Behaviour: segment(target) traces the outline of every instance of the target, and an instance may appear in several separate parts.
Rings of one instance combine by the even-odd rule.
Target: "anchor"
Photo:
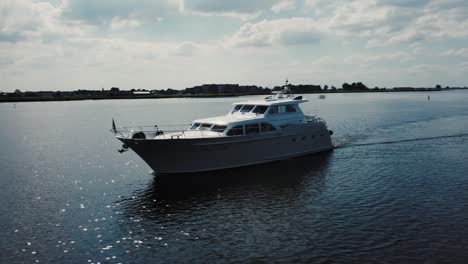
[[[128,151],[129,147],[125,144],[123,144],[121,149],[118,150],[119,153],[123,153],[127,151]]]

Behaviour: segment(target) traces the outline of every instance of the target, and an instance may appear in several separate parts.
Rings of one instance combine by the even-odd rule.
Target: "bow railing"
[[[164,127],[156,126],[143,126],[121,127],[114,127],[110,129],[116,136],[120,138],[131,139],[178,139],[191,138],[210,137],[214,137],[222,135],[222,132],[218,132],[205,130],[188,130],[189,124],[185,125],[165,125]]]

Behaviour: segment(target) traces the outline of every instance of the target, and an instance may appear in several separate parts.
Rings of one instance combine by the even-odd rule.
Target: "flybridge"
[[[233,105],[252,105],[250,104],[258,105],[271,106],[269,105],[292,104],[298,104],[306,102],[308,102],[308,100],[304,100],[302,96],[294,96],[293,94],[277,93],[267,97],[262,100],[257,100],[241,102],[233,103]]]

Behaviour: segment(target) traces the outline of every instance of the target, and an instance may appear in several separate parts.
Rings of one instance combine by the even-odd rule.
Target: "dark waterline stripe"
[[[468,136],[468,134],[460,134],[456,135],[440,136],[434,137],[416,138],[412,139],[408,139],[393,141],[376,142],[359,144],[347,144],[335,146],[335,149],[339,149],[343,148],[354,147],[369,146],[376,145],[395,144],[409,142],[421,141],[438,139],[451,138],[455,138],[464,137]]]

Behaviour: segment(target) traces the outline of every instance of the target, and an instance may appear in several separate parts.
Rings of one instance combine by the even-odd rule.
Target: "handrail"
[[[325,120],[319,117],[314,116],[310,115],[305,115],[307,121],[309,122],[313,122],[324,123],[326,125],[327,125]]]
[[[137,133],[144,133],[146,139],[161,139],[163,140],[170,139],[193,138],[186,135],[186,132],[189,131],[187,128],[183,129],[176,130],[172,129],[168,130],[164,129],[164,130],[157,126],[137,126],[133,127],[119,127],[114,129],[110,129],[114,134],[122,138],[130,139]],[[202,137],[202,138],[209,137],[214,137],[223,135],[223,132],[211,131],[207,134],[208,131],[198,130],[190,130],[193,133],[200,133],[196,136],[197,138]]]

